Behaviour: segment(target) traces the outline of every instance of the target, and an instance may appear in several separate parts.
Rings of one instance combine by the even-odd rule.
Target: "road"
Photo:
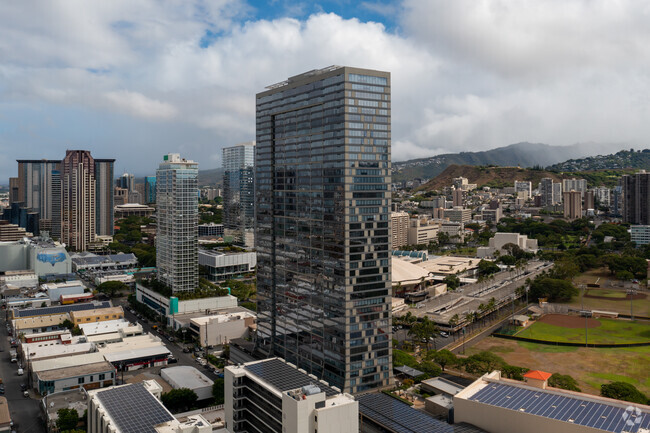
[[[437,323],[447,323],[454,314],[458,314],[462,318],[466,312],[478,310],[480,304],[487,304],[493,296],[499,305],[499,301],[507,300],[515,292],[516,288],[522,285],[528,277],[532,279],[541,272],[551,267],[550,263],[538,261],[530,261],[523,272],[518,278],[506,270],[494,275],[494,279],[487,284],[474,283],[463,286],[458,290],[448,292],[444,294],[419,303],[417,307],[408,309],[413,315],[421,317],[426,315]]]
[[[9,352],[10,346],[9,341],[10,337],[7,336],[6,323],[3,317],[0,321],[2,323],[0,327],[0,335],[4,333],[4,337],[0,338],[0,375],[5,386],[5,396],[7,399],[11,417],[14,422],[14,427],[18,432],[25,433],[45,433],[46,431],[40,407],[40,399],[35,399],[32,392],[30,398],[25,398],[20,388],[21,383],[27,383],[27,375],[17,376],[17,363],[10,363]]]
[[[134,314],[130,312],[128,302],[124,299],[117,300],[114,300],[114,305],[120,305],[123,307],[125,314],[125,319],[129,321],[129,322],[138,323],[142,326],[144,332],[151,333],[160,337],[173,356],[178,360],[178,364],[169,364],[170,367],[183,365],[195,367],[213,381],[217,379],[217,375],[213,373],[214,368],[205,368],[196,362],[195,358],[192,353],[184,353],[182,350],[183,347],[181,342],[176,341],[172,342],[168,341],[165,337],[152,328],[153,324],[148,321],[141,320]],[[136,370],[136,375],[140,370]]]

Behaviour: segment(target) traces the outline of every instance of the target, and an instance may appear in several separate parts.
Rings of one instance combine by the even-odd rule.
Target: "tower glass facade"
[[[145,184],[144,186],[145,190],[145,200],[146,204],[156,203],[156,176],[145,176]]]
[[[254,246],[254,238],[253,231],[255,223],[254,194],[255,143],[244,143],[223,149],[223,160],[224,174],[223,183],[224,191],[223,200],[224,216],[223,221],[227,236],[232,236],[235,242],[243,245]]]
[[[96,195],[96,235],[111,236],[114,234],[114,196],[113,191],[114,159],[95,159]]]
[[[171,288],[174,292],[195,290],[198,285],[198,163],[180,158],[180,154],[169,154],[164,156],[164,161],[156,172],[157,233],[156,240],[156,261],[159,280]]]
[[[280,356],[345,391],[358,392],[389,385],[391,377],[391,333],[390,210],[391,206],[390,149],[390,73],[345,67],[331,67],[295,76],[257,95],[256,228],[258,311],[257,350]]]

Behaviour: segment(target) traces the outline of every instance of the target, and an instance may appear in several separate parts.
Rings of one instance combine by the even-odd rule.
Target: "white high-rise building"
[[[156,174],[157,231],[156,242],[156,261],[159,280],[171,288],[173,292],[195,290],[198,285],[198,163],[181,158],[179,154],[169,154],[164,156],[164,162],[160,164]]]
[[[562,184],[563,192],[578,191],[581,193],[581,198],[587,190],[587,181],[584,179],[580,179],[572,178],[570,179],[563,179]]]
[[[531,197],[532,197],[532,183],[529,181],[515,181],[514,183],[515,193],[521,192],[525,192],[527,194],[525,198],[527,199]]]

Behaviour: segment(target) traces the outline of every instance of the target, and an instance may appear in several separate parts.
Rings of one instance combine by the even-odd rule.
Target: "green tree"
[[[504,364],[501,368],[502,375],[510,379],[522,381],[524,380],[523,374],[524,374],[530,369],[523,367],[513,366],[508,364]]]
[[[224,379],[217,379],[214,383],[212,389],[212,394],[215,399],[215,404],[217,405],[224,404],[225,393],[224,392]]]
[[[68,329],[71,330],[75,327],[75,325],[71,320],[67,319],[65,319],[60,325],[63,327]]]
[[[57,412],[58,417],[56,423],[57,428],[61,431],[72,430],[76,428],[79,421],[79,415],[77,410],[69,408],[60,408]]]
[[[181,388],[175,389],[161,395],[161,400],[164,406],[173,413],[177,413],[191,409],[197,401],[198,397],[194,391],[188,388]]]
[[[581,390],[578,386],[577,382],[574,378],[569,375],[563,375],[558,373],[554,373],[548,380],[548,385],[552,387],[568,390],[579,392],[581,392]]]
[[[118,294],[123,291],[129,291],[129,287],[124,283],[120,281],[107,281],[97,286],[97,290],[108,295],[110,297],[114,297]]]
[[[572,297],[578,295],[578,289],[572,285],[570,281],[559,279],[544,277],[536,278],[531,284],[529,294],[532,300],[536,300],[540,298],[547,298],[551,302],[566,302],[570,301]]]
[[[498,265],[491,261],[485,260],[482,259],[478,264],[478,271],[479,275],[485,275],[483,276],[491,275],[495,273],[499,272],[500,269]]]
[[[455,354],[446,349],[434,352],[432,359],[434,361],[440,365],[444,372],[446,366],[451,366],[457,364],[458,360]]]
[[[454,290],[460,286],[460,280],[458,276],[456,275],[447,275],[443,280],[449,290]]]
[[[612,382],[610,383],[601,385],[601,395],[605,397],[642,404],[648,404],[648,398],[633,385],[625,382]]]
[[[475,374],[484,374],[502,368],[502,366],[506,365],[504,360],[499,356],[487,351],[483,351],[468,357],[465,361],[465,368],[468,373]]]

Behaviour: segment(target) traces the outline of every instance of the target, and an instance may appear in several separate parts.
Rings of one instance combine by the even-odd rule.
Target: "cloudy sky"
[[[0,183],[16,173],[16,158],[63,158],[66,148],[90,149],[95,157],[116,158],[116,176],[125,170],[140,175],[152,173],[165,152],[177,152],[200,162],[201,169],[220,167],[222,147],[254,139],[254,95],[268,85],[305,71],[335,64],[386,70],[392,72],[393,112],[393,160],[399,160],[465,150],[482,150],[522,141],[564,145],[580,142],[622,143],[629,147],[645,147],[650,131],[650,3],[640,0],[413,0],[394,1],[324,0],[98,0],[0,1]]]

